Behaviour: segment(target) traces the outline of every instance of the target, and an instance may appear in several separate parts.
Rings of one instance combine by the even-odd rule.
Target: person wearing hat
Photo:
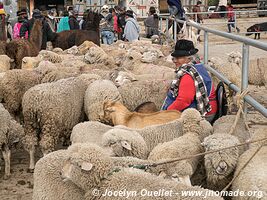
[[[113,16],[115,12],[115,10],[114,8],[110,8],[107,15],[102,12],[102,18],[100,22],[100,25],[101,39],[103,43],[103,44],[107,44],[109,45],[113,43],[114,41],[115,36],[114,31],[115,33],[114,26],[114,20]]]
[[[149,10],[148,16],[144,21],[146,36],[147,38],[151,38],[151,36],[155,35],[159,35],[159,18],[157,14],[156,15],[156,11],[155,7],[150,7]]]
[[[6,41],[7,39],[6,24],[6,14],[4,8],[1,8],[0,11],[0,40],[2,41]]]
[[[78,11],[74,10],[70,12],[71,14],[69,16],[69,22],[70,30],[75,30],[80,28],[79,23],[77,19],[78,15]]]
[[[20,36],[21,38],[25,38],[26,32],[28,32],[28,37],[30,38],[31,31],[34,24],[35,20],[41,20],[42,22],[42,42],[41,49],[46,49],[47,45],[47,42],[50,41],[54,40],[56,36],[56,33],[54,33],[49,25],[42,15],[40,10],[38,9],[34,9],[33,11],[32,18],[29,20],[25,19],[20,29]]]
[[[138,22],[134,19],[133,12],[134,11],[128,10],[127,10],[125,14],[126,22],[126,23],[123,36],[125,40],[130,42],[137,41],[139,38],[140,28]]]
[[[200,23],[202,22],[203,24],[203,18],[202,14],[198,14],[201,12],[201,8],[200,7],[202,3],[201,1],[197,1],[197,3],[193,8],[193,12],[196,13],[198,13],[193,15],[194,19],[194,21],[198,22],[196,23]],[[201,31],[199,28],[197,32],[198,36],[198,41],[200,41],[200,31]]]
[[[211,123],[215,117],[217,110],[216,92],[211,78],[207,71],[202,63],[197,63],[195,59],[196,53],[199,51],[194,46],[193,42],[188,40],[182,40],[178,40],[175,46],[175,51],[171,54],[173,58],[172,60],[176,66],[176,79],[172,81],[166,98],[162,106],[162,110],[175,110],[182,111],[188,108],[194,108],[198,110],[202,116],[204,116]]]
[[[20,30],[24,20],[25,20],[26,17],[27,19],[27,14],[26,9],[22,9],[19,11],[17,11],[18,21],[19,22],[15,23],[13,30],[13,39],[19,39],[20,37]],[[25,37],[27,40],[28,36],[28,32],[26,32]]]

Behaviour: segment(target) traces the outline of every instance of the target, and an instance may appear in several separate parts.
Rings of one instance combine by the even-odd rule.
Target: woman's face
[[[184,64],[189,62],[189,58],[185,56],[183,57],[172,57],[172,60],[175,65],[177,66],[175,67],[179,67]]]

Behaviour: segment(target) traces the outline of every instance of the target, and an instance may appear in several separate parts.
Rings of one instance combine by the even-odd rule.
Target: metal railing
[[[173,24],[175,36],[174,41],[176,42],[177,27],[177,23],[182,23],[186,22],[187,25],[192,26],[203,31],[204,31],[204,64],[206,68],[218,78],[228,85],[230,89],[234,90],[236,92],[241,92],[245,91],[248,87],[248,83],[249,61],[249,47],[251,46],[267,51],[267,43],[265,43],[251,39],[229,33],[216,30],[204,27],[194,22],[185,21],[181,20],[175,19]],[[208,66],[208,54],[209,54],[208,50],[209,44],[208,37],[208,33],[210,33],[226,38],[243,43],[242,54],[242,67],[241,88],[239,88],[228,80],[228,79],[214,69]],[[267,109],[250,96],[248,94],[244,96],[245,103],[243,108],[245,113],[247,113],[247,107],[246,103],[250,104],[253,107],[263,115],[267,118]],[[160,16],[160,28],[162,31],[162,19],[166,18],[166,29],[168,34],[169,18]]]

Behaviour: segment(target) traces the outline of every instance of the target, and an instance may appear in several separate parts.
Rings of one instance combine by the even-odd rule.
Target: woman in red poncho
[[[204,118],[205,117],[211,123],[215,117],[217,110],[216,92],[210,76],[205,68],[202,63],[197,63],[195,60],[195,54],[199,51],[194,46],[192,41],[186,40],[180,40],[176,42],[175,51],[171,54],[173,57],[173,61],[176,66],[176,79],[172,81],[171,85],[167,94],[167,96],[162,107],[163,110],[175,110],[182,111],[188,108],[194,108],[198,110]]]

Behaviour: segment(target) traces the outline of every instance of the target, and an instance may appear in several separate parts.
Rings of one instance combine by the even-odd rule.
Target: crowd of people
[[[25,39],[29,38],[30,31],[32,27],[33,23],[35,19],[41,19],[43,23],[45,29],[44,34],[44,41],[48,41],[45,37],[50,37],[50,32],[61,32],[67,30],[86,29],[85,25],[87,13],[89,12],[89,10],[85,11],[82,18],[77,17],[79,13],[71,8],[67,10],[57,13],[56,8],[48,11],[41,11],[35,8],[32,13],[32,18],[28,19],[28,14],[27,10],[23,8],[17,12],[17,21],[11,29],[11,31],[7,31],[7,16],[4,10],[0,4],[0,17],[2,26],[0,26],[3,30],[1,31],[0,40],[5,41],[9,38],[10,40],[14,39],[25,38]],[[114,8],[109,7],[105,4],[100,11],[100,19],[101,17],[100,28],[101,42],[104,44],[111,44],[117,40],[122,40],[131,42],[139,39],[140,35],[140,27],[132,10],[128,10],[124,7],[115,6]],[[149,20],[147,24],[151,29],[148,37],[151,37],[151,33],[155,34],[158,28],[158,23],[154,23],[153,20]],[[155,8],[150,8],[152,15],[156,18],[156,12]],[[3,33],[7,33],[11,32],[9,37],[8,35]],[[155,30],[155,26],[157,27]]]

